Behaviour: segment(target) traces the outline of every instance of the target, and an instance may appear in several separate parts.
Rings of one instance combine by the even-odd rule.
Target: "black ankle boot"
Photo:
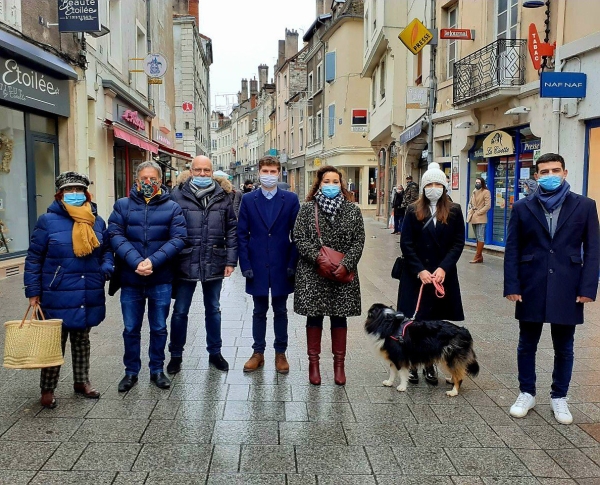
[[[426,381],[430,384],[434,385],[438,385],[438,379],[436,370],[434,366],[429,366],[424,368],[423,373],[425,376]]]
[[[171,357],[171,359],[168,365],[167,366],[167,373],[173,375],[174,375],[180,372],[181,370],[182,361],[182,357]]]
[[[409,374],[408,381],[413,384],[418,384],[419,380],[419,377],[418,372],[416,368],[412,368],[409,370]]]

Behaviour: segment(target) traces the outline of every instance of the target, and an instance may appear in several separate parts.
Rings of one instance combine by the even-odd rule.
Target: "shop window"
[[[586,195],[596,201],[597,206],[600,212],[600,183],[597,182],[600,180],[600,125],[594,124],[589,127],[588,136],[587,171],[586,175],[587,183],[586,190]]]
[[[454,64],[457,59],[457,41],[454,39],[452,39],[447,42],[447,56],[446,75],[446,79],[452,78],[454,74]],[[453,5],[447,12],[447,28],[457,28],[458,24],[458,5]]]
[[[53,118],[48,118],[48,117],[31,114],[29,116],[29,129],[34,132],[42,133],[50,135],[57,135],[57,131],[56,120]]]

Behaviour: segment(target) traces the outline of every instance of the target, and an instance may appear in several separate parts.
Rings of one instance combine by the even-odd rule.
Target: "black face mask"
[[[478,183],[477,184],[476,182],[475,187],[477,190],[481,189],[482,185]]]
[[[247,193],[252,191],[252,187],[244,187],[243,190],[244,193]]]

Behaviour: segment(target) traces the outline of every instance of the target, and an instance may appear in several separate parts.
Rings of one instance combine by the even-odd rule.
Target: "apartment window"
[[[325,81],[329,83],[333,82],[335,80],[336,70],[336,51],[326,53],[325,58]]]
[[[377,26],[377,0],[373,0],[372,8],[373,14],[373,33],[375,33]]]
[[[386,67],[385,60],[383,60],[380,65],[380,96],[382,100],[385,98],[386,75]]]
[[[140,24],[136,22],[137,26],[136,29],[137,33],[136,42],[136,58],[145,58],[147,54],[146,32]],[[142,73],[136,73],[135,80],[136,81],[135,86],[137,90],[141,93],[146,95],[148,91],[147,76],[143,71]],[[143,63],[140,61],[136,61],[136,65],[138,69],[143,69]]]
[[[185,122],[184,125],[186,130],[190,129],[190,124],[189,122]]]
[[[121,32],[122,28],[121,21],[121,4],[120,0],[109,0],[108,10],[109,16],[110,41],[109,46],[109,58],[111,58],[112,63],[116,63],[119,68],[121,64],[122,46],[122,41]]]
[[[300,122],[302,122],[304,118],[304,110],[302,107],[300,110]]]
[[[454,73],[454,64],[457,59],[457,42],[454,38],[453,40],[448,40],[447,45],[447,55],[446,78],[449,79],[453,77]],[[458,28],[458,4],[456,4],[447,11],[447,22],[448,28]]]
[[[290,134],[290,142],[291,154],[295,153],[294,152],[294,134],[292,131]]]
[[[517,39],[518,0],[496,0],[497,12],[497,21],[496,25],[497,35],[497,39]]]
[[[451,155],[451,140],[449,139],[447,140],[443,140],[442,143],[442,157],[450,157]]]
[[[308,75],[308,93],[309,95],[312,94],[313,90],[313,72],[310,72]]]
[[[322,117],[322,113],[320,110],[317,114],[316,123],[316,135],[318,140],[322,139],[323,128]]]
[[[302,151],[303,149],[304,139],[303,134],[304,136],[304,132],[303,128],[300,128],[299,131],[299,151]]]
[[[313,118],[314,117],[310,116],[308,118],[308,142],[312,142],[314,139],[314,135]]]
[[[332,138],[335,134],[335,104],[332,104],[328,106],[328,136]]]
[[[316,76],[316,90],[318,90],[322,88],[322,63],[321,63],[317,65]]]
[[[293,128],[294,124],[294,115],[293,117],[294,108],[292,107],[291,125]]]
[[[371,100],[372,108],[375,109],[376,105],[376,95],[377,75],[377,69],[375,69],[371,78]]]
[[[369,35],[368,37],[369,19],[369,15],[368,10],[365,11],[364,22],[364,32],[365,46],[365,50],[367,50],[369,45],[368,41]]]
[[[284,75],[284,88],[287,88],[287,75]]]

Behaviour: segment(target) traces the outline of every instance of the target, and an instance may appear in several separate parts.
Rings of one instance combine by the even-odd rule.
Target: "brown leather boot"
[[[483,263],[483,258],[482,253],[483,255],[484,242],[479,242],[478,240],[477,244],[476,251],[474,258],[470,263],[474,264],[479,263]]]
[[[260,353],[254,352],[249,360],[245,364],[243,370],[245,372],[252,372],[256,370],[264,365],[264,354]]]
[[[334,364],[334,380],[337,385],[345,385],[346,381],[344,366],[346,351],[347,328],[332,328],[331,330],[332,348]]]
[[[276,352],[275,359],[275,367],[277,372],[281,374],[287,374],[289,371],[289,364],[286,358],[285,353],[282,353]]]
[[[321,385],[321,378],[320,374],[319,363],[321,348],[322,328],[318,327],[306,327],[307,341],[307,351],[309,363],[309,380],[312,385]]]
[[[82,394],[84,397],[92,399],[98,399],[100,396],[100,392],[93,387],[89,381],[83,383],[74,383],[74,392],[78,394]]]
[[[53,409],[57,406],[56,399],[55,401],[54,395],[54,391],[52,390],[42,390],[41,395],[40,403],[44,408]]]

